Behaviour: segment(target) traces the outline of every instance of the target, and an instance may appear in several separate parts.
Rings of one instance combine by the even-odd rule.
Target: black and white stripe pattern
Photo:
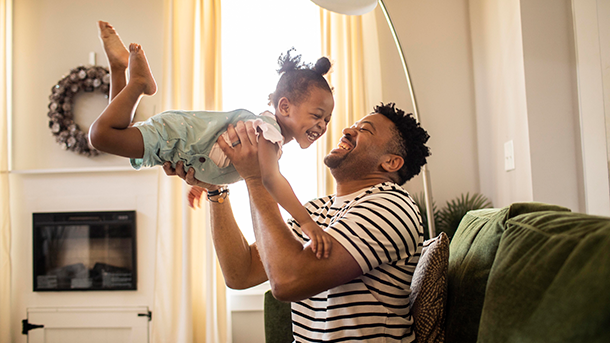
[[[409,306],[410,283],[421,252],[423,232],[419,210],[406,191],[396,184],[387,182],[372,187],[342,203],[336,204],[334,195],[313,200],[305,205],[314,220],[350,252],[363,270],[363,275],[344,285],[334,288],[292,305],[293,331],[296,342],[347,342],[351,341],[382,342],[410,342],[415,339],[412,327],[413,321]],[[309,239],[303,235],[297,223],[291,220],[289,223],[294,233],[305,242]]]

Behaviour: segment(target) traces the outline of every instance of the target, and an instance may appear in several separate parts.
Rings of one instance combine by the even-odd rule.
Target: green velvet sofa
[[[446,342],[610,342],[610,218],[574,213],[565,208],[539,203],[516,203],[506,208],[471,211],[463,218],[457,231],[451,242],[448,269],[448,294],[446,310]]]
[[[443,328],[445,342],[610,342],[610,218],[574,213],[562,207],[540,203],[516,203],[504,208],[471,211],[463,219],[449,246],[449,255],[446,272],[447,293],[437,298],[447,302],[437,322]],[[271,343],[292,341],[289,304],[278,303],[269,292],[265,299],[265,315],[266,341]]]

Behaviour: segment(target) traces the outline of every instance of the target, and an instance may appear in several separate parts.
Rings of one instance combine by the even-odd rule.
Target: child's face
[[[320,88],[315,87],[311,89],[309,98],[298,104],[289,103],[285,98],[280,100],[279,106],[281,110],[276,113],[281,126],[284,134],[285,141],[288,142],[295,139],[303,150],[307,148],[326,132],[328,122],[330,121],[334,104],[334,99],[331,93]],[[287,106],[283,101],[288,102]]]

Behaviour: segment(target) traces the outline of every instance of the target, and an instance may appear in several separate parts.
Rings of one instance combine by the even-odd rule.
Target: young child
[[[311,218],[294,193],[289,183],[279,172],[278,162],[282,145],[294,139],[304,150],[325,133],[334,105],[332,90],[323,76],[330,68],[330,60],[321,57],[313,68],[300,64],[300,56],[290,57],[290,50],[279,58],[281,76],[275,91],[270,97],[276,113],[266,112],[257,116],[245,110],[226,112],[200,111],[169,111],[158,114],[143,122],[131,123],[137,104],[143,95],[154,95],[157,87],[141,45],[131,43],[127,49],[113,27],[107,22],[99,21],[100,37],[109,63],[111,80],[109,104],[92,125],[89,134],[91,144],[98,150],[112,154],[130,158],[133,167],[161,165],[168,161],[175,165],[179,161],[183,161],[186,172],[193,166],[197,180],[216,185],[233,183],[241,178],[215,141],[221,136],[234,147],[241,142],[230,142],[226,130],[228,125],[243,121],[253,121],[259,136],[258,150],[261,176],[266,187],[275,200],[290,213],[310,239],[312,249],[318,258],[330,256],[330,237]],[[190,201],[201,196],[201,189],[193,188],[189,195]],[[126,71],[130,74],[127,82]],[[223,198],[215,200],[221,203]]]

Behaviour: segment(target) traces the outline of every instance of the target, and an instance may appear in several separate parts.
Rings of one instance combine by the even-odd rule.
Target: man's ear
[[[281,97],[278,102],[277,111],[280,115],[284,116],[288,116],[289,115],[289,111],[291,104],[287,97]]]
[[[381,165],[382,169],[389,173],[396,172],[401,169],[404,164],[404,160],[401,156],[393,154],[387,154],[382,156],[382,163]]]

